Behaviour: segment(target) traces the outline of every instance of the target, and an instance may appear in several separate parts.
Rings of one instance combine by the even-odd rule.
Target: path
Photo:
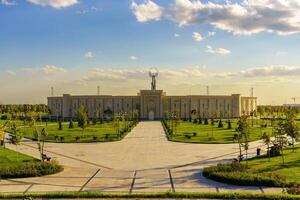
[[[128,192],[165,191],[208,191],[215,192],[231,190],[232,191],[240,190],[252,192],[281,192],[280,188],[241,187],[222,184],[202,178],[201,169],[205,166],[221,162],[225,162],[237,156],[238,146],[235,144],[213,145],[215,144],[192,144],[171,142],[167,140],[163,129],[160,122],[140,122],[122,141],[105,143],[71,144],[47,143],[46,146],[47,154],[56,159],[65,166],[65,170],[61,173],[43,177],[27,178],[23,179],[3,180],[0,183],[0,192],[23,192],[46,191],[105,191]],[[37,157],[38,153],[35,143],[27,140],[23,142],[19,151]],[[257,142],[253,142],[250,147],[254,148],[250,152],[254,153],[256,149],[255,147],[263,144]]]

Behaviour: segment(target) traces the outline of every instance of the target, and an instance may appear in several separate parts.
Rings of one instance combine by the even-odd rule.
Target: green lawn
[[[31,123],[29,121],[17,120],[13,120],[10,122],[15,123],[16,123],[17,126],[27,126]],[[7,124],[8,120],[0,120],[0,125],[2,125]],[[46,125],[46,122],[36,122],[37,125]],[[47,124],[58,124],[55,122],[47,122]]]
[[[295,183],[300,184],[300,145],[296,145],[296,149],[294,153],[292,150],[292,147],[287,147],[284,151],[284,155],[285,163],[283,166],[282,160],[282,156],[272,157],[270,161],[266,155],[249,159],[247,163],[243,161],[239,164],[234,162],[226,164],[219,164],[215,166],[206,167],[203,171],[203,175],[208,178],[217,181],[237,185],[260,186],[292,187]]]
[[[6,165],[18,165],[23,163],[34,162],[39,162],[39,160],[32,157],[28,156],[24,154],[18,153],[14,151],[0,147],[0,164],[1,166]]]
[[[180,121],[176,129],[176,133],[172,135],[173,136],[169,138],[173,141],[181,142],[196,143],[225,143],[223,144],[230,143],[234,143],[233,138],[234,134],[238,134],[235,130],[237,126],[237,122],[236,118],[231,120],[232,129],[227,129],[227,125],[226,120],[222,120],[224,128],[218,128],[218,121],[215,122],[214,127],[210,123],[210,119],[208,125],[200,124],[196,124],[192,122],[186,121]],[[269,126],[265,128],[260,128],[259,124],[262,122],[258,120],[253,120],[253,128],[252,125],[252,120],[249,120],[250,128],[250,141],[255,141],[261,139],[261,133],[266,132],[272,134],[272,127],[270,126],[271,122],[265,119],[263,123]],[[170,122],[168,120],[169,127],[171,127]],[[196,136],[192,135],[196,132]]]
[[[126,135],[126,132],[119,138],[115,127],[113,122],[105,122],[102,124],[98,123],[95,125],[90,124],[83,132],[81,128],[77,126],[77,122],[74,122],[74,128],[70,129],[69,127],[69,123],[63,123],[62,130],[58,130],[58,123],[52,124],[47,125],[49,126],[36,126],[40,132],[42,128],[46,127],[46,128],[48,135],[46,141],[49,142],[63,142],[67,143],[76,142],[95,142],[112,141],[116,141],[120,139]],[[20,129],[23,133],[24,137],[34,139],[34,127],[24,127]],[[120,124],[120,130],[124,130],[127,124],[128,127],[131,122],[126,122],[126,124],[123,120]]]
[[[259,158],[255,158],[248,161],[249,171],[251,173],[271,172],[279,174],[287,177],[287,181],[290,182],[296,182],[300,183],[300,145],[296,145],[296,149],[295,152],[292,152],[292,148],[288,147],[284,152],[285,158],[285,165],[281,165],[282,161],[282,157],[280,156],[271,158],[271,162],[268,162],[268,158],[264,157]]]
[[[59,165],[56,161],[46,162],[42,162],[39,160],[29,156],[7,149],[2,148],[4,147],[0,147],[0,176],[3,178],[14,178],[31,177],[40,176],[57,173],[63,170],[63,167]]]

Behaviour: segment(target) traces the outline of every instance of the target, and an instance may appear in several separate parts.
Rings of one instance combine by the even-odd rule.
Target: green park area
[[[183,121],[181,120],[176,122],[172,122],[172,120],[164,121],[164,124],[167,129],[172,130],[172,134],[169,134],[169,140],[178,142],[199,143],[208,143],[206,144],[213,143],[218,144],[235,143],[234,136],[237,132],[236,130],[237,126],[237,119],[222,119],[221,121],[222,125],[218,124],[220,120],[216,120],[215,119],[213,123],[212,120],[208,120],[207,124],[205,124],[204,120],[199,123],[199,120],[187,121]],[[254,141],[259,140],[264,132],[271,134],[275,130],[271,125],[269,120],[264,120],[263,122],[264,126],[261,126],[259,120],[254,120],[252,125],[252,121],[249,120],[250,127],[249,134],[249,140]]]
[[[14,151],[0,147],[0,174],[2,178],[13,178],[30,177],[41,176],[56,173],[62,171],[63,169],[58,163],[54,161],[48,162],[42,162],[39,160],[27,155]]]
[[[73,128],[69,122],[62,123],[60,129],[59,123],[50,124],[41,126],[37,125],[34,127],[24,127],[20,128],[20,132],[22,132],[24,137],[35,140],[36,138],[35,134],[35,130],[40,132],[44,127],[47,133],[47,136],[45,140],[47,142],[61,142],[65,143],[88,142],[96,142],[115,141],[119,140],[126,136],[126,135],[131,129],[135,124],[133,121],[121,121],[117,122],[105,122],[93,124],[87,124],[84,129],[78,126],[78,122],[73,122]]]
[[[272,186],[283,187],[281,186],[291,187],[295,184],[300,184],[300,145],[296,145],[294,151],[292,147],[288,147],[283,150],[283,154],[270,158],[266,155],[250,159],[247,162],[243,161],[240,163],[220,164],[216,166],[205,168],[203,174],[207,177],[217,181],[233,184],[240,185]]]

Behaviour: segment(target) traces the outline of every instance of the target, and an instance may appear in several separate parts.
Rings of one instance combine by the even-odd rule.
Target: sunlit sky
[[[52,85],[56,96],[64,93],[79,94],[96,94],[98,84],[101,94],[124,95],[136,95],[139,90],[151,88],[147,70],[155,66],[159,71],[157,83],[159,89],[163,89],[168,95],[206,94],[206,85],[210,86],[210,94],[226,94],[239,93],[245,96],[250,96],[250,89],[254,87],[254,95],[258,97],[259,104],[274,104],[293,103],[292,97],[297,97],[296,102],[300,102],[300,0],[243,0],[235,1],[173,0],[167,1],[157,0],[0,0],[0,103],[46,103],[46,97],[50,95],[50,89]]]

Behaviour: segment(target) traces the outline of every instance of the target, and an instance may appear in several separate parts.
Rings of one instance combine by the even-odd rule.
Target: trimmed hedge
[[[281,187],[286,186],[286,178],[282,176],[275,173],[254,173],[248,172],[245,166],[245,165],[240,164],[236,163],[232,163],[230,164],[219,164],[215,166],[204,168],[203,172],[203,176],[210,179],[220,182],[227,183],[235,185],[254,186],[260,186]]]
[[[193,199],[203,199],[201,198],[210,199],[254,199],[277,200],[300,200],[300,195],[276,194],[260,194],[236,192],[234,193],[227,192],[229,193],[205,192],[176,192],[154,193],[136,193],[132,194],[124,193],[112,193],[90,192],[48,192],[46,193],[32,193],[24,194],[20,193],[2,194],[0,192],[0,199],[14,199],[45,198],[47,199],[66,198],[72,199],[77,198],[104,198],[108,199],[109,198],[114,199],[121,198],[125,199],[134,198],[159,198],[164,199],[162,198]]]
[[[1,165],[0,168],[0,174],[2,178],[18,178],[31,177],[42,176],[57,173],[62,171],[63,169],[64,168],[55,161],[47,162],[41,162],[37,161],[35,162],[29,162],[19,163],[8,165]]]

